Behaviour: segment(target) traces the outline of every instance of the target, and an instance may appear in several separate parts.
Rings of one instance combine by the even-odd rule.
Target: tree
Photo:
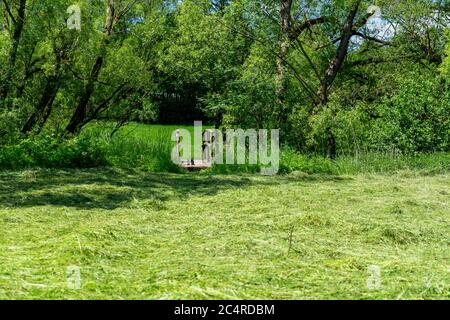
[[[351,43],[352,36],[365,36],[358,31],[366,24],[368,20],[373,14],[373,12],[365,12],[360,15],[362,0],[353,0],[348,8],[345,4],[342,7],[332,8],[338,12],[345,10],[348,12],[342,25],[339,17],[324,14],[317,17],[307,17],[300,20],[295,20],[292,16],[292,1],[288,0],[280,0],[280,24],[282,32],[282,40],[280,46],[280,50],[277,56],[277,75],[278,79],[283,79],[286,62],[287,50],[288,46],[295,47],[302,56],[307,64],[309,64],[316,77],[318,89],[314,89],[309,79],[304,79],[300,74],[300,72],[296,72],[296,76],[303,88],[309,92],[313,102],[317,105],[310,110],[313,113],[317,112],[318,107],[326,107],[328,101],[331,88],[347,57]],[[310,31],[310,38],[312,34],[311,28],[323,26],[320,39],[312,39],[313,44],[324,40],[328,43],[320,47],[334,47],[334,53],[325,60],[322,60],[321,65],[317,65],[310,56],[305,48],[307,40],[301,36],[306,31]],[[334,159],[336,156],[336,143],[331,128],[329,128],[328,155]],[[329,2],[323,2],[319,10],[329,11]],[[286,90],[285,85],[281,85],[276,93],[279,95]],[[304,9],[300,7],[300,12]],[[378,40],[374,38],[369,40]],[[284,79],[281,83],[285,83]]]
[[[34,128],[38,134],[42,129],[50,116],[55,99],[61,87],[64,78],[68,69],[73,51],[77,43],[71,33],[61,30],[59,35],[54,40],[52,46],[54,58],[54,66],[46,76],[45,85],[38,103],[35,107],[27,121],[23,126],[21,130],[22,134],[29,134]]]
[[[79,131],[86,121],[88,104],[95,89],[95,86],[103,66],[106,55],[106,50],[111,38],[113,32],[114,24],[118,22],[123,13],[116,13],[116,5],[115,0],[106,0],[106,18],[103,30],[103,39],[100,45],[99,54],[95,59],[95,61],[92,67],[82,94],[78,104],[66,129],[67,132],[73,134]]]
[[[26,15],[25,9],[26,9],[27,0],[22,0],[16,1],[12,1],[11,5],[4,0],[3,1],[4,7],[4,11],[6,14],[5,21],[8,28],[12,29],[12,35],[11,39],[12,45],[9,54],[6,76],[3,80],[0,89],[0,99],[6,99],[8,95],[10,90],[17,58],[17,54],[25,23]],[[13,11],[17,11],[16,15]]]
[[[448,30],[447,31],[447,35],[448,39],[445,51],[445,57],[443,62],[441,68],[442,73],[447,76],[450,76],[450,29]]]

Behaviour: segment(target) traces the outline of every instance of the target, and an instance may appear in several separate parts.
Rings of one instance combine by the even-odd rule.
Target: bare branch
[[[316,25],[326,23],[334,22],[335,20],[334,18],[325,16],[323,16],[313,19],[309,19],[297,25],[292,28],[289,36],[291,40],[295,40],[296,39],[306,30]]]
[[[353,34],[354,36],[358,36],[364,39],[375,42],[385,45],[392,46],[392,43],[388,41],[383,40],[378,38],[366,35],[360,32],[354,31]]]

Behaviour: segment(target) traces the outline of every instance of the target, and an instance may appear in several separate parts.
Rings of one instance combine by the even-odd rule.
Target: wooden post
[[[176,147],[177,161],[180,165],[181,164],[180,155],[181,151],[180,146],[181,141],[180,140],[180,132],[179,128],[176,132]]]

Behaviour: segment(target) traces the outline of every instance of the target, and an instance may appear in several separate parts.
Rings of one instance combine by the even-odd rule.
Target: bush
[[[327,158],[320,156],[311,155],[307,155],[296,153],[293,149],[289,148],[284,148],[281,154],[280,174],[287,174],[296,171],[298,171],[310,174],[333,174],[333,161]]]
[[[362,173],[386,174],[401,171],[413,170],[423,174],[437,174],[450,172],[450,153],[444,153],[425,154],[411,155],[403,155],[395,152],[383,153],[362,153],[357,156],[341,156],[334,160],[318,155],[308,155],[300,154],[291,149],[284,149],[281,156],[280,174],[288,174],[294,172],[301,172],[309,174],[344,175],[350,175]]]
[[[376,99],[369,99],[362,97],[348,97],[348,89],[345,87],[331,95],[329,105],[314,113],[310,113],[307,105],[295,105],[289,119],[291,123],[292,131],[287,135],[283,135],[283,141],[299,151],[307,153],[326,154],[328,145],[328,129],[331,128],[337,143],[337,150],[339,155],[357,155],[361,153],[389,153],[393,150],[405,154],[411,154],[437,152],[446,152],[450,150],[450,84],[449,80],[437,75],[435,71],[419,70],[410,70],[402,74],[402,78],[396,78],[395,85],[389,84],[391,91]],[[382,91],[383,83],[375,88]],[[361,92],[368,89],[361,87]]]
[[[50,168],[85,168],[103,166],[108,164],[104,154],[104,149],[100,144],[88,139],[76,138],[66,140],[49,135],[21,140],[16,143],[3,146],[0,152],[0,168],[11,169],[39,167]]]
[[[138,124],[131,124],[120,129],[115,135],[111,137],[111,133],[114,127],[111,123],[100,122],[102,123],[93,123],[85,128],[80,135],[85,139],[91,141],[98,141],[103,147],[104,153],[108,163],[110,166],[124,168],[135,168],[143,171],[152,172],[169,172],[176,173],[181,172],[180,168],[171,161],[171,154],[174,144],[171,140],[172,133],[178,127],[164,126],[150,126]]]
[[[398,93],[392,97],[385,99],[378,109],[379,118],[373,123],[371,130],[371,134],[369,143],[374,147],[378,148],[389,148],[393,146],[402,151],[408,153],[426,152],[447,151],[450,149],[450,110],[449,106],[450,100],[450,96],[449,83],[443,79],[435,78],[430,78],[426,75],[416,74],[414,78],[410,77],[405,78]]]

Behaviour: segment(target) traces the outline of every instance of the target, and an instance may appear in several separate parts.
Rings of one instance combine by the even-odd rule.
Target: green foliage
[[[448,80],[438,75],[435,68],[426,69],[409,65],[406,69],[392,70],[382,69],[376,72],[381,75],[371,85],[351,83],[335,92],[326,107],[318,110],[312,115],[308,112],[308,107],[303,105],[296,105],[290,117],[292,130],[287,137],[286,143],[300,151],[324,154],[327,148],[328,138],[327,128],[331,128],[337,142],[338,153],[344,155],[354,155],[359,153],[386,152],[395,152],[408,154],[424,152],[450,151],[449,133],[450,109],[450,93]],[[379,92],[384,94],[373,98],[369,92]]]
[[[445,76],[448,78],[450,78],[450,29],[447,29],[446,32],[447,44],[445,50],[445,58],[442,64],[440,69],[444,76]]]
[[[13,39],[11,20],[7,15],[0,15],[0,87],[12,69],[11,87],[6,98],[0,101],[0,146],[35,140],[29,136],[36,134],[66,136],[65,129],[80,103],[87,102],[82,126],[94,120],[153,123],[163,119],[173,123],[179,119],[203,118],[218,127],[230,126],[245,128],[281,128],[283,144],[303,153],[327,154],[331,134],[336,141],[338,153],[342,155],[393,151],[403,153],[449,151],[449,47],[444,14],[430,17],[430,2],[425,0],[403,2],[381,1],[377,3],[382,9],[381,21],[399,26],[396,33],[383,36],[369,24],[359,26],[358,33],[380,38],[381,43],[360,35],[352,37],[349,49],[336,77],[327,90],[327,99],[320,100],[318,92],[326,72],[339,46],[340,33],[352,1],[309,1],[295,2],[292,15],[292,26],[300,26],[305,19],[323,15],[330,17],[329,21],[313,25],[295,40],[291,39],[284,57],[285,79],[280,82],[279,56],[281,45],[285,40],[280,23],[279,1],[263,0],[258,2],[247,0],[225,1],[138,1],[128,8],[121,0],[116,2],[116,18],[111,36],[104,34],[106,1],[76,1],[82,11],[82,30],[69,30],[65,24],[67,6],[74,4],[68,0],[47,1],[27,0],[26,17],[13,69],[8,64],[12,57]],[[127,160],[111,153],[107,156],[115,166],[122,162],[128,166],[157,168],[156,163],[166,163],[160,170],[171,170],[167,160],[141,161],[136,153]],[[157,135],[160,142],[139,141],[141,156],[147,159],[167,151],[165,139]],[[117,154],[126,153],[127,145],[134,142],[114,138],[109,140],[106,133],[104,145],[114,145]],[[354,20],[362,21],[368,7],[374,1],[362,1]],[[35,115],[39,121],[30,131],[24,130],[24,126]],[[97,61],[102,61],[98,77],[92,76]],[[13,6],[12,14],[17,16],[17,6]],[[280,88],[280,83],[286,83],[286,88]],[[2,10],[6,3],[0,2]]]
[[[431,78],[426,74],[413,73],[405,76],[401,83],[399,92],[392,97],[384,99],[378,110],[379,118],[373,124],[369,139],[373,141],[373,147],[386,148],[394,147],[405,152],[423,152],[446,151],[450,150],[450,97],[449,82],[439,78]]]
[[[205,109],[211,116],[223,115],[223,126],[239,126],[245,128],[273,128],[276,109],[274,109],[276,84],[273,77],[274,67],[273,63],[266,58],[261,56],[261,46],[254,45],[249,56],[242,68],[241,73],[237,79],[230,82],[228,88],[221,94],[211,95],[205,99],[206,105]]]
[[[108,166],[127,169],[132,168],[150,172],[160,172],[183,173],[181,169],[172,163],[170,157],[174,144],[171,140],[172,133],[179,126],[152,126],[133,124],[124,127],[111,137],[115,125],[106,123],[95,123],[86,127],[79,138],[64,140],[51,136],[42,136],[38,138],[30,138],[3,146],[0,152],[0,169],[14,169],[40,167],[49,168],[53,167],[66,168]],[[450,160],[448,153],[429,155],[403,155],[394,149],[387,152],[372,152],[362,149],[355,154],[347,156],[343,155],[334,161],[317,154],[301,154],[290,147],[284,147],[281,151],[280,175],[299,171],[308,174],[320,174],[339,175],[363,173],[387,173],[402,170],[419,170],[425,173],[435,173],[448,172]],[[255,165],[217,165],[202,174],[259,174],[261,166]],[[192,132],[194,127],[185,127]]]
[[[38,167],[45,168],[86,168],[102,166],[107,164],[102,146],[94,141],[81,138],[75,138],[67,140],[63,140],[54,136],[39,136],[41,137],[24,139],[14,144],[2,146],[0,152],[0,168],[5,169],[32,168]]]
[[[114,126],[104,123],[89,125],[82,134],[83,138],[100,143],[103,147],[105,157],[109,165],[121,168],[137,168],[144,171],[155,172],[168,172],[179,173],[184,172],[171,162],[170,155],[174,145],[171,139],[172,132],[180,127],[174,126],[151,126],[135,124],[131,124],[123,128],[113,137],[109,136]],[[341,156],[335,161],[329,159],[318,154],[301,154],[291,147],[284,147],[281,151],[280,175],[298,171],[310,174],[328,174],[339,175],[365,173],[388,173],[403,170],[417,170],[427,173],[444,173],[450,171],[450,154],[446,153],[430,155],[404,155],[393,149],[385,152],[372,152],[362,149],[355,154]],[[260,174],[260,165],[217,165],[203,172],[203,174]],[[189,131],[193,132],[193,127],[186,127]]]

